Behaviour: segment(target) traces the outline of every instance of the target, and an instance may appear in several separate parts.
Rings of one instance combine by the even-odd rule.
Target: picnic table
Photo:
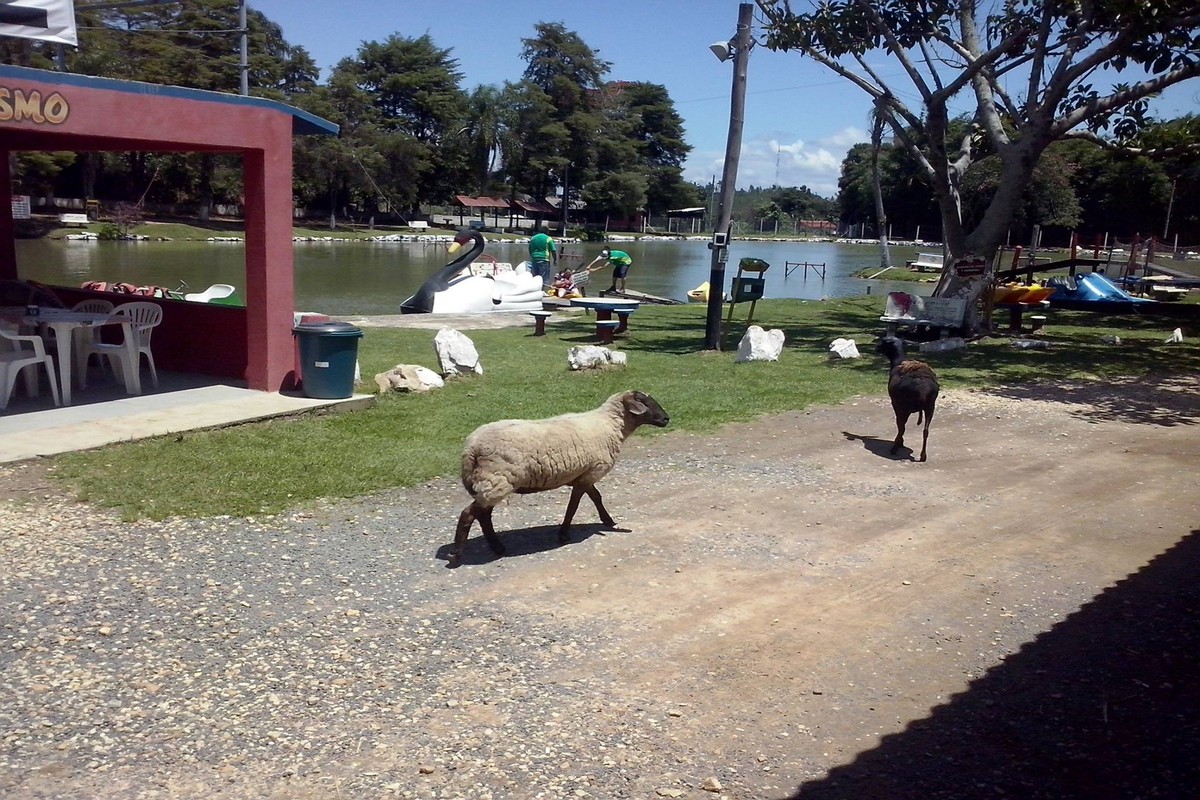
[[[594,310],[596,314],[596,338],[603,343],[611,343],[613,336],[625,332],[628,328],[628,317],[640,307],[640,301],[634,300],[614,298],[584,298],[571,298],[571,306]],[[615,313],[617,320],[611,319]]]

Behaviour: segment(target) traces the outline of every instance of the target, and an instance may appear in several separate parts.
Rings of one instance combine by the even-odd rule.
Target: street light
[[[709,244],[712,253],[707,308],[705,350],[721,350],[721,317],[724,294],[724,280],[725,264],[728,258],[728,243],[744,118],[747,65],[752,40],[750,34],[753,4],[740,3],[736,35],[731,41],[713,43],[709,48],[722,63],[732,56],[734,63],[730,118],[720,196],[719,212],[712,240]]]
[[[727,61],[731,56],[734,51],[734,47],[732,43],[728,41],[722,42],[715,42],[708,47],[721,62]]]

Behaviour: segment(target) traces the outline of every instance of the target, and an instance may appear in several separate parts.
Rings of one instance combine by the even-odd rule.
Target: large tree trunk
[[[979,224],[969,234],[964,230],[958,193],[950,189],[952,181],[935,181],[935,191],[941,212],[946,255],[942,275],[933,293],[935,297],[962,298],[967,301],[964,325],[968,332],[978,335],[988,333],[986,320],[982,318],[979,299],[992,283],[996,268],[995,257],[1004,241],[1008,225],[1021,201],[1022,191],[1032,176],[1033,168],[1044,146],[1032,141],[1020,141],[1002,151],[1002,172],[996,194]],[[960,274],[955,263],[980,260],[987,265],[981,274]]]

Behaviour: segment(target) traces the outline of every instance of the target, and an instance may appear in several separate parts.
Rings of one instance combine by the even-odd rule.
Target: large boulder
[[[443,326],[435,336],[435,347],[443,377],[450,377],[467,374],[484,374],[478,353],[471,339],[457,330]]]

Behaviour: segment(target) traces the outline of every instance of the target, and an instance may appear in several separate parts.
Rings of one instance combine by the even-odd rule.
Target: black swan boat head
[[[420,313],[432,313],[435,294],[448,288],[451,280],[474,261],[484,251],[485,241],[480,231],[460,227],[449,249],[449,253],[454,254],[468,242],[473,242],[471,248],[442,267],[422,285],[418,291],[401,303],[401,314]]]

